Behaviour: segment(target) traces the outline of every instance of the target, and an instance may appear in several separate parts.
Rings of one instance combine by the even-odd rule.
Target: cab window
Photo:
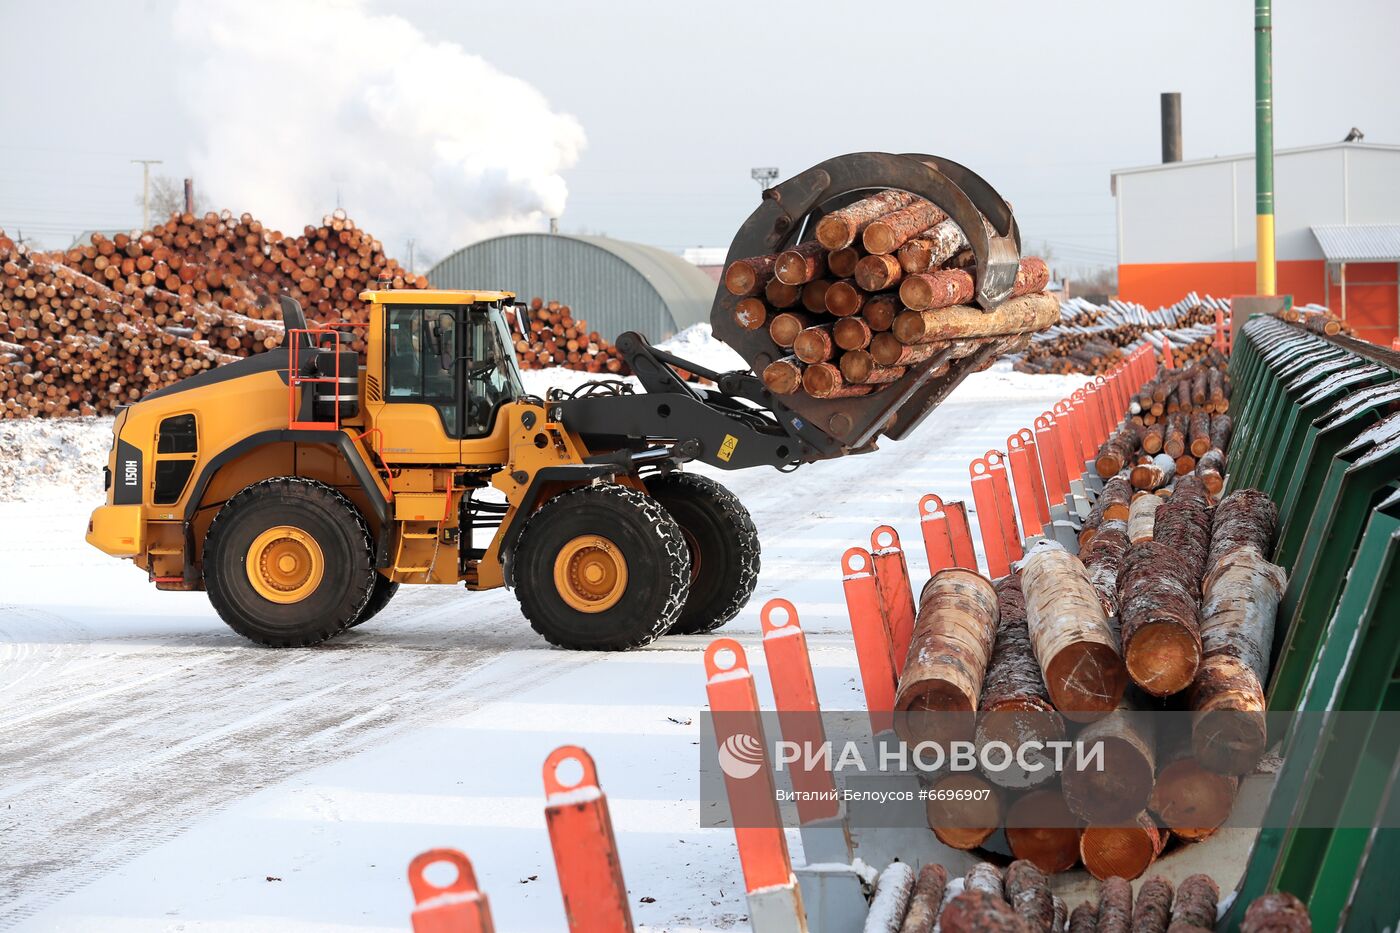
[[[487,311],[473,309],[468,313],[467,322],[468,365],[466,370],[468,409],[467,436],[483,436],[491,433],[497,411],[501,405],[524,394],[519,378],[509,334],[504,330],[502,318]]]
[[[441,415],[445,431],[451,437],[459,434],[455,366],[459,351],[455,311],[449,308],[419,308],[395,306],[386,309],[386,342],[385,346],[386,402],[417,402],[433,405]]]

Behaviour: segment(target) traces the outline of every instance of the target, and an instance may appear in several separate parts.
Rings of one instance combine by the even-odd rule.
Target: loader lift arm
[[[631,457],[627,466],[669,460],[697,460],[725,470],[767,465],[783,470],[849,452],[778,401],[757,376],[747,371],[720,373],[654,347],[635,331],[620,335],[615,344],[646,391],[639,393],[619,380],[586,385],[571,396],[555,393],[550,400],[551,418],[581,435],[591,448],[615,450],[602,458]],[[688,383],[676,372],[677,367],[715,382],[715,388]]]

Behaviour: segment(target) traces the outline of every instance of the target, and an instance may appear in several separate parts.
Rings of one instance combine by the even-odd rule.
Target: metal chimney
[[[1161,96],[1161,123],[1162,157],[1163,163],[1182,161],[1182,139],[1181,96],[1179,92],[1163,92]]]

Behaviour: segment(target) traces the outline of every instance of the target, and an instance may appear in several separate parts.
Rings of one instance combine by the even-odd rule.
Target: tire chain
[[[681,483],[699,493],[711,495],[738,528],[736,543],[742,562],[739,587],[731,594],[729,603],[717,614],[714,622],[685,634],[705,634],[719,629],[736,616],[747,604],[756,586],[761,567],[760,543],[757,529],[748,510],[733,492],[718,482],[698,474],[677,472],[671,481]]]
[[[616,484],[578,486],[561,494],[550,501],[556,501],[565,497],[589,494],[602,489],[635,507],[644,519],[654,528],[664,553],[670,556],[673,564],[681,557],[689,567],[689,549],[677,523],[655,499],[634,489]],[[666,602],[662,612],[653,623],[650,633],[620,646],[617,650],[628,650],[649,644],[664,634],[679,617],[689,592],[690,578],[687,573],[671,578]],[[564,647],[531,620],[522,602],[522,612],[531,623],[533,629],[552,644]],[[536,511],[522,528],[518,541],[523,541],[540,512]]]

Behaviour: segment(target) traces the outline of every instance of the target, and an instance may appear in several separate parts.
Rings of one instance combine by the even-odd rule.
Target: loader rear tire
[[[536,631],[554,646],[581,650],[624,650],[648,644],[667,631],[678,619],[690,587],[689,553],[679,526],[655,498],[621,484],[578,487],[555,496],[533,513],[522,531],[512,560],[512,577],[523,613]]]
[[[653,476],[646,481],[648,492],[662,504],[680,526],[690,551],[692,574],[689,596],[678,620],[670,629],[669,634],[703,634],[720,628],[737,615],[748,602],[756,586],[760,567],[760,545],[756,528],[748,511],[733,493],[711,478],[693,473],[674,472]]]
[[[380,574],[376,574],[372,591],[369,599],[354,621],[350,623],[349,628],[358,626],[370,620],[386,607],[401,585]]]
[[[228,500],[215,516],[204,543],[203,576],[211,604],[229,627],[256,643],[270,647],[303,647],[318,644],[343,631],[361,615],[374,589],[373,548],[368,526],[359,511],[342,493],[327,485],[300,477],[280,477],[253,483]]]

